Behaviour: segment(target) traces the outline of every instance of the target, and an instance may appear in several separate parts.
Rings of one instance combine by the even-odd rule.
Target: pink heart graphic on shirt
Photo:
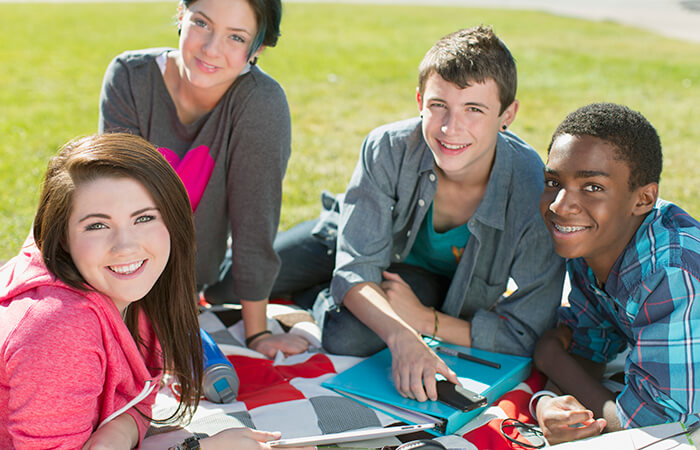
[[[185,157],[181,160],[176,153],[167,148],[159,147],[158,150],[175,170],[183,183],[188,193],[190,200],[193,212],[195,211],[205,190],[214,168],[214,162],[209,153],[209,148],[203,144],[185,153]]]

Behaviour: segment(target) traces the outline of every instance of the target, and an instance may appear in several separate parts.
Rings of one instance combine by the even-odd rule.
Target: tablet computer
[[[435,427],[436,423],[426,423],[422,424],[393,426],[382,428],[368,428],[337,433],[304,437],[277,440],[265,442],[270,446],[279,448],[329,444],[348,442],[380,438],[390,436],[394,436],[431,429]]]

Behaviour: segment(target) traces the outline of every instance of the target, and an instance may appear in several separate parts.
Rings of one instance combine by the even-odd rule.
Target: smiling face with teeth
[[[97,291],[109,297],[121,312],[131,303],[139,300],[147,294],[161,275],[168,261],[170,252],[170,235],[158,209],[149,192],[142,184],[131,178],[102,177],[82,184],[75,189],[68,225],[68,250],[76,267],[87,283]]]
[[[556,252],[561,256],[567,258],[583,257],[601,282],[605,282],[612,267],[637,230],[654,203],[655,198],[649,198],[649,185],[630,190],[629,183],[630,169],[627,163],[617,157],[614,145],[602,139],[588,135],[578,136],[563,134],[556,138],[552,144],[545,170],[545,186],[540,203],[540,210],[552,238]]]
[[[258,26],[255,14],[246,0],[198,0],[187,7],[181,6],[179,17],[181,28],[179,47],[179,53],[174,53],[178,71],[185,81],[185,87],[210,90],[213,97],[221,97],[245,67],[247,63],[260,53],[264,47],[259,48],[253,55],[249,55],[249,51],[256,35]]]
[[[434,71],[427,79],[424,86],[423,94],[417,93],[418,106],[422,116],[422,129],[424,137],[433,154],[437,167],[449,178],[457,180],[468,178],[488,179],[495,151],[499,131],[514,120],[518,107],[517,101],[513,102],[500,115],[501,107],[498,87],[494,79],[488,79],[481,83],[474,82],[464,88],[446,80]]]

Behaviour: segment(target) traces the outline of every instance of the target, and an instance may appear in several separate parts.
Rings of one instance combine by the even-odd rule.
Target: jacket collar
[[[512,158],[507,158],[507,153],[513,151],[509,142],[505,139],[504,134],[499,132],[493,164],[485,193],[471,220],[476,220],[490,227],[503,230],[505,225],[505,214],[510,188],[512,176]],[[435,173],[433,154],[424,140],[425,151],[420,163],[419,173],[430,172]]]
[[[513,151],[511,145],[505,138],[503,133],[499,132],[496,148],[493,167],[492,167],[486,191],[472,218],[486,225],[496,229],[503,230],[505,226],[505,213],[507,209],[507,204],[510,193],[510,189],[512,177],[512,158],[507,157],[507,153]]]

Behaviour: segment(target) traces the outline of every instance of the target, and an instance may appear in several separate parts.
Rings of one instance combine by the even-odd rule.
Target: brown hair
[[[419,70],[418,90],[422,98],[428,77],[433,73],[437,73],[445,80],[453,83],[463,89],[475,82],[482,83],[489,79],[493,79],[498,87],[501,106],[499,115],[514,102],[517,89],[517,72],[514,59],[505,44],[496,36],[491,27],[481,26],[460,30],[443,37],[428,51],[420,64]]]
[[[180,405],[172,416],[159,422],[191,417],[199,402],[203,372],[202,347],[197,316],[195,270],[194,266],[195,238],[192,213],[187,192],[176,173],[154,146],[138,136],[115,133],[77,138],[67,143],[49,163],[33,227],[34,237],[47,269],[68,285],[81,290],[92,290],[77,269],[67,249],[67,230],[76,188],[86,182],[104,177],[121,177],[135,179],[148,190],[160,212],[170,235],[171,249],[166,267],[147,295],[138,302],[132,303],[127,311],[126,324],[139,347],[144,346],[138,330],[138,315],[142,310],[150,320],[162,349],[163,369],[177,376],[182,388]]]

